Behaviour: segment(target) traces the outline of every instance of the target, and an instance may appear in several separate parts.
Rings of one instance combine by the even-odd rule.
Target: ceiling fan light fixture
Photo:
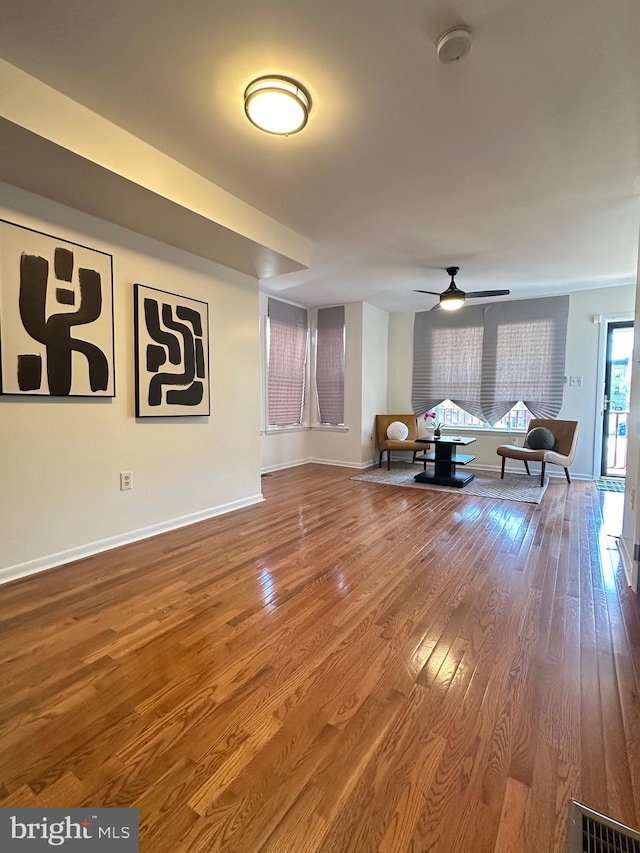
[[[263,131],[277,135],[288,135],[296,133],[303,129],[307,123],[311,105],[310,95],[300,83],[290,78],[274,75],[268,75],[256,79],[247,86],[244,95],[245,112],[250,122]]]
[[[463,307],[465,300],[465,294],[456,288],[455,290],[447,290],[440,295],[440,308],[449,311],[456,311]]]
[[[455,283],[455,277],[459,271],[459,267],[455,266],[446,267],[446,272],[450,276],[451,280],[448,288],[441,293],[420,289],[415,292],[439,297],[439,303],[429,310],[442,309],[449,311],[455,311],[463,307],[467,298],[473,299],[478,298],[489,298],[510,295],[509,289],[498,289],[466,292],[459,289]]]

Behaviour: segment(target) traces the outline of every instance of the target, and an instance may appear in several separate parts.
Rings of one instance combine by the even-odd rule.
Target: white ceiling
[[[460,265],[457,283],[462,289],[510,288],[515,298],[636,282],[640,209],[640,6],[638,0],[278,0],[108,0],[3,0],[0,53],[6,60],[124,128],[314,242],[312,268],[263,280],[262,288],[307,306],[363,300],[390,311],[428,309],[437,299],[413,293],[414,288],[441,290],[449,283],[443,267]],[[260,133],[244,116],[242,94],[249,80],[271,71],[301,80],[314,98],[309,124],[301,133],[285,139]],[[469,25],[474,35],[472,52],[461,64],[443,65],[436,56],[437,36],[455,24]]]

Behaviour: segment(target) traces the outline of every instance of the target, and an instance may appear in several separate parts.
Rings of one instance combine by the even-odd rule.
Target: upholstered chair
[[[535,428],[544,428],[552,432],[554,444],[549,448],[535,449],[528,446],[526,440],[523,447],[512,445],[502,445],[497,448],[497,454],[502,457],[501,470],[501,478],[504,478],[505,466],[506,459],[516,459],[524,462],[527,474],[530,474],[529,462],[536,461],[541,463],[541,485],[544,485],[545,470],[547,462],[563,466],[568,484],[570,482],[569,467],[574,460],[579,432],[579,422],[574,420],[544,419],[531,419],[528,429],[528,436]]]
[[[387,451],[387,468],[391,469],[391,451],[413,451],[413,461],[415,461],[417,453],[425,453],[429,448],[429,443],[415,442],[418,435],[418,424],[416,414],[378,414],[376,418],[376,434],[377,446],[380,453],[379,466],[381,468],[384,451]],[[388,427],[396,420],[406,425],[408,429],[408,434],[405,440],[392,439],[387,436]]]

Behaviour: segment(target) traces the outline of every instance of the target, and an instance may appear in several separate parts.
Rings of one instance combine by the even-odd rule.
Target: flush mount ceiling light
[[[279,135],[288,135],[298,132],[306,125],[311,105],[311,99],[309,94],[300,83],[290,78],[279,76],[263,76],[251,82],[245,91],[244,98],[246,115],[255,126],[266,132]]]

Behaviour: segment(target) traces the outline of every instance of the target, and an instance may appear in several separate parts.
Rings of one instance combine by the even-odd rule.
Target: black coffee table
[[[417,457],[421,461],[428,462],[434,465],[432,472],[425,470],[413,478],[417,482],[458,487],[462,487],[473,479],[475,475],[473,472],[464,472],[455,470],[457,465],[466,465],[475,459],[474,455],[458,453],[458,447],[468,445],[476,441],[475,437],[450,436],[417,438],[417,442],[432,443],[435,447],[435,452],[426,453],[423,457]]]

